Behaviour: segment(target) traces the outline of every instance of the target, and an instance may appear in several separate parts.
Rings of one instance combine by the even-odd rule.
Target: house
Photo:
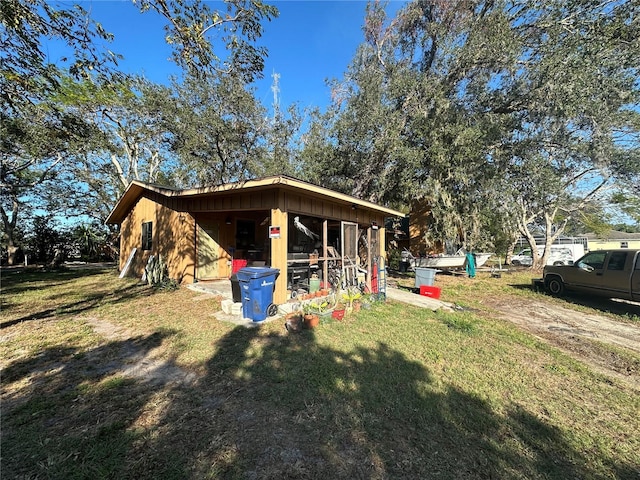
[[[605,234],[588,233],[584,234],[587,240],[588,250],[618,249],[623,248],[636,249],[640,248],[640,233],[631,233],[619,231],[611,231]]]
[[[108,217],[107,223],[120,225],[120,270],[127,269],[132,275],[141,276],[151,255],[161,255],[169,269],[169,276],[183,283],[228,278],[243,265],[270,266],[280,270],[274,293],[274,304],[284,303],[299,286],[308,286],[309,279],[317,277],[324,283],[334,283],[340,278],[373,288],[380,259],[386,259],[384,226],[386,217],[404,217],[400,212],[286,176],[274,176],[264,178],[208,187],[181,190],[135,181],[130,184]]]

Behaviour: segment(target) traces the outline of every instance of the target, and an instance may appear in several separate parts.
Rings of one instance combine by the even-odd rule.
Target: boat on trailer
[[[465,267],[466,257],[466,253],[446,254],[440,254],[423,257],[414,257],[410,252],[406,251],[403,254],[403,259],[406,257],[413,268],[420,267],[431,268],[445,270],[461,269]],[[494,253],[476,253],[474,255],[476,262],[476,267],[482,267],[493,254]]]

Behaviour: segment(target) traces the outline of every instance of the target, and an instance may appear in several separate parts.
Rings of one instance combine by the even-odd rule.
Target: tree
[[[168,128],[171,132],[171,148],[181,161],[176,173],[181,184],[189,186],[225,183],[231,181],[238,181],[253,177],[260,167],[266,152],[264,141],[266,130],[266,112],[239,77],[232,75],[224,75],[217,78],[187,77],[182,84],[174,84],[175,94],[175,112]]]
[[[83,120],[58,108],[49,100],[59,86],[62,67],[78,78],[91,74],[107,75],[118,58],[110,52],[99,52],[94,43],[97,38],[108,41],[111,37],[99,24],[91,21],[84,9],[77,5],[69,9],[59,8],[42,0],[27,3],[17,0],[2,1],[0,8],[0,45],[1,49],[0,88],[2,103],[0,118],[2,134],[2,163],[0,178],[3,195],[0,213],[8,250],[8,261],[12,264],[17,247],[15,235],[21,210],[28,200],[32,204],[38,201],[36,189],[55,176],[60,165],[71,150],[82,145],[79,139],[91,129]],[[58,65],[49,63],[42,42],[48,38],[55,38],[67,44],[70,49],[70,57],[59,59]]]
[[[516,147],[506,169],[517,174],[513,178],[515,185],[535,184],[535,188],[528,190],[518,198],[520,231],[535,246],[530,227],[535,226],[545,234],[545,255],[538,260],[534,247],[534,268],[545,264],[550,244],[563,232],[568,222],[592,203],[605,200],[609,190],[626,175],[638,175],[638,148],[639,104],[637,48],[640,24],[633,18],[638,8],[631,2],[601,2],[574,1],[569,3],[546,2],[543,9],[529,8],[526,16],[520,11],[518,26],[522,33],[523,52],[521,58],[527,69],[504,85],[502,105],[508,105],[522,117],[519,127],[513,130],[510,141]],[[536,180],[526,179],[534,174]]]
[[[18,247],[15,235],[20,214],[26,208],[33,209],[44,206],[44,202],[50,193],[47,186],[59,176],[59,167],[67,156],[84,149],[84,139],[92,135],[93,127],[82,119],[72,114],[62,113],[52,104],[45,102],[31,105],[28,111],[23,107],[24,116],[11,116],[5,112],[0,112],[0,135],[2,143],[0,173],[0,187],[2,191],[2,200],[0,204],[0,215],[2,219],[3,233],[8,251],[8,263],[12,264]]]
[[[481,39],[500,43],[486,33],[491,29],[502,31],[503,19],[498,15],[490,16],[488,8],[469,9],[466,2],[454,3],[418,1],[407,4],[394,19],[387,20],[383,6],[377,2],[369,5],[364,30],[366,43],[360,47],[343,81],[334,83],[331,128],[324,150],[334,152],[323,165],[323,172],[334,174],[333,185],[371,200],[408,204],[419,197],[430,203],[433,213],[432,242],[447,240],[469,247],[480,247],[483,241],[480,206],[487,203],[483,196],[497,167],[487,161],[487,151],[500,143],[504,121],[477,108],[476,91],[481,91],[490,80],[487,72],[510,59],[511,49],[496,57],[497,46],[478,48]],[[322,133],[323,129],[317,126],[315,132]]]
[[[530,2],[448,2],[421,0],[405,5],[393,19],[387,19],[380,3],[371,4],[365,24],[365,37],[369,50],[361,49],[353,63],[359,77],[349,71],[345,80],[358,79],[341,101],[349,107],[340,111],[334,125],[346,124],[351,115],[365,123],[342,130],[351,143],[347,151],[364,153],[347,167],[350,172],[366,172],[369,164],[378,165],[381,159],[369,148],[381,134],[361,134],[367,123],[362,113],[376,117],[378,108],[387,108],[387,114],[377,116],[382,131],[392,132],[395,138],[390,168],[405,174],[400,190],[406,200],[423,197],[431,204],[434,221],[430,228],[435,239],[477,249],[492,240],[484,235],[486,214],[501,213],[507,237],[524,234],[533,242],[532,228],[545,232],[547,246],[562,233],[568,222],[591,203],[602,199],[608,188],[625,176],[637,179],[638,171],[638,36],[637,6],[635,2],[592,2],[587,0]],[[329,149],[337,149],[343,140],[332,132],[327,143]],[[357,101],[375,98],[355,116],[352,112]],[[378,81],[370,72],[373,59],[377,60]],[[365,51],[367,62],[358,62]],[[350,183],[344,172],[340,172],[345,183]]]
[[[58,88],[61,73],[65,70],[72,76],[78,78],[85,78],[92,74],[108,75],[112,66],[117,63],[119,57],[111,51],[102,52],[96,46],[98,40],[110,41],[113,37],[98,23],[91,20],[88,13],[79,5],[74,5],[70,8],[64,8],[43,0],[34,0],[27,2],[19,0],[3,0],[0,6],[0,22],[3,28],[0,32],[0,44],[2,68],[0,70],[0,88],[4,108],[8,112],[20,112],[29,103],[36,103],[49,95]],[[47,50],[43,43],[47,39],[59,39],[70,48],[69,56],[55,59],[53,63],[49,63]]]
[[[55,100],[68,111],[87,119],[95,126],[94,136],[85,138],[86,147],[85,151],[69,157],[62,168],[57,188],[67,189],[67,195],[54,195],[58,202],[58,209],[64,209],[77,215],[85,215],[103,222],[120,196],[133,180],[155,183],[170,179],[176,166],[168,144],[170,134],[166,119],[172,117],[174,111],[173,92],[169,87],[156,85],[140,77],[128,77],[117,82],[101,83],[90,80],[78,82],[68,78],[63,81]]]
[[[78,5],[69,8],[40,0],[29,1],[7,0],[0,3],[0,39],[1,53],[0,83],[2,99],[2,130],[9,133],[4,142],[2,174],[2,215],[4,235],[11,250],[15,251],[14,233],[18,227],[19,212],[26,199],[44,205],[44,200],[53,200],[57,208],[78,208],[77,197],[54,195],[56,187],[71,192],[79,189],[65,186],[65,182],[85,182],[80,189],[81,196],[93,195],[98,205],[112,205],[127,182],[134,178],[156,179],[161,174],[159,149],[148,139],[159,132],[156,126],[150,131],[143,119],[133,115],[123,116],[140,99],[139,95],[126,93],[121,87],[129,82],[116,70],[118,55],[100,46],[113,38]],[[224,2],[225,11],[211,9],[205,1],[188,2],[181,0],[142,0],[134,2],[141,11],[156,11],[167,20],[166,39],[174,48],[176,62],[193,76],[201,78],[223,72],[248,81],[260,76],[266,49],[254,45],[262,32],[261,22],[277,16],[277,10],[259,1],[231,0]],[[103,109],[87,110],[88,102],[81,101],[84,112],[91,111],[106,138],[75,115],[81,108],[69,100],[69,77],[78,86],[100,92]],[[59,40],[68,48],[68,55],[49,61],[43,41]],[[101,154],[109,150],[111,163],[95,162],[96,156],[72,139],[84,136]],[[54,177],[57,183],[47,183],[47,197],[38,197],[38,188]],[[228,55],[219,57],[214,52],[214,43],[227,49]],[[115,178],[121,183],[104,188],[103,180]],[[138,169],[144,161],[148,177]],[[118,109],[117,115],[108,116],[111,107]],[[37,146],[35,138],[46,139]],[[218,41],[216,35],[221,33],[222,40]],[[112,129],[105,128],[110,120]]]
[[[220,76],[233,75],[240,78],[243,83],[250,83],[255,79],[261,77],[267,52],[266,48],[258,46],[254,43],[261,37],[263,31],[262,22],[277,17],[279,11],[274,6],[270,6],[259,0],[223,0],[224,9],[212,9],[209,2],[201,0],[133,0],[134,4],[138,5],[141,12],[155,11],[167,20],[165,40],[170,45],[174,46],[173,60],[190,76],[198,79],[213,78]],[[216,52],[216,45],[223,46],[228,53],[225,57]]]

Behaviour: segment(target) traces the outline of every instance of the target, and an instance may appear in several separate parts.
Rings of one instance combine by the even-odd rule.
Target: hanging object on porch
[[[294,218],[294,226],[300,231],[310,238],[313,239],[319,239],[319,235],[318,235],[311,231],[311,230],[301,223],[298,216],[297,216],[295,217]]]

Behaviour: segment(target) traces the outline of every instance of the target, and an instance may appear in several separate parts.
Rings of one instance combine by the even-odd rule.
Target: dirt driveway
[[[558,304],[551,299],[544,298],[539,300],[509,297],[502,299],[496,299],[488,306],[498,312],[501,318],[513,322],[529,332],[568,353],[579,360],[589,364],[598,371],[617,378],[634,387],[640,389],[640,327],[639,323],[623,322],[602,314],[585,313]],[[640,309],[638,304],[621,304],[619,308],[633,314]],[[584,303],[593,303],[585,298]],[[607,349],[605,345],[615,347]]]

